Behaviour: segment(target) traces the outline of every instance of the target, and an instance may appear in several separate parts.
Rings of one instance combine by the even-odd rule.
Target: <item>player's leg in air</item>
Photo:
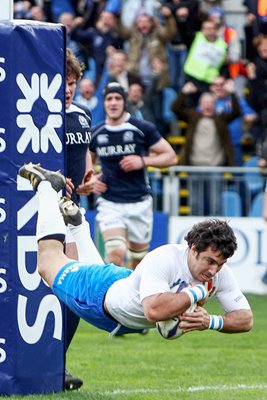
[[[64,244],[66,229],[64,218],[68,224],[75,239],[78,238],[77,242],[79,259],[86,261],[91,264],[103,264],[103,261],[96,249],[92,240],[88,229],[88,225],[77,206],[72,201],[65,199],[61,200],[59,209],[58,198],[58,194],[64,187],[66,182],[64,176],[59,172],[50,171],[45,169],[40,166],[29,163],[21,167],[19,171],[19,175],[29,180],[34,188],[38,193],[39,206],[38,210],[37,229],[36,234],[38,242],[38,271],[51,288],[55,278],[61,268],[72,260],[65,255],[63,242]]]
[[[97,249],[92,239],[90,232],[90,228],[89,224],[86,220],[80,208],[70,199],[66,197],[62,197],[59,202],[59,207],[64,219],[64,221],[71,233],[75,241],[77,247],[78,257],[78,261],[85,262],[91,264],[105,264]]]

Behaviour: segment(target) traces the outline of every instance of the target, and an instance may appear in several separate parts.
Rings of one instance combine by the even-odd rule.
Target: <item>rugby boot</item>
[[[70,199],[64,196],[63,198],[62,196],[59,202],[59,207],[63,217],[65,224],[66,225],[70,224],[76,226],[80,225],[82,222],[82,214],[80,208]]]
[[[54,189],[58,192],[64,188],[66,181],[65,177],[61,173],[60,171],[51,171],[47,169],[41,167],[40,164],[34,164],[30,162],[30,163],[23,165],[19,170],[19,175],[24,178],[29,180],[32,185],[33,189],[36,191],[40,182],[43,181],[49,181]]]
[[[83,385],[83,381],[78,377],[73,377],[67,369],[65,369],[65,383],[64,387],[66,391],[78,390]]]

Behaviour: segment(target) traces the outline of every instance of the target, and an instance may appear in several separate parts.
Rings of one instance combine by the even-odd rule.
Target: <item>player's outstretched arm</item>
[[[246,332],[252,329],[253,323],[253,318],[252,311],[243,309],[230,312],[223,315],[210,315],[207,310],[200,306],[198,306],[194,313],[185,313],[180,316],[180,327],[185,329],[184,332],[185,333],[195,330],[204,330],[208,329],[215,330],[225,333],[235,333]]]
[[[223,328],[221,331],[225,333],[233,333],[246,332],[251,330],[253,326],[253,315],[251,310],[247,310],[243,309],[244,310],[239,310],[228,313],[223,316],[224,324]]]

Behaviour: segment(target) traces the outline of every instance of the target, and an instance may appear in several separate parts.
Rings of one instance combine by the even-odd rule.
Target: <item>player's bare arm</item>
[[[104,193],[107,189],[108,188],[106,183],[104,183],[102,179],[103,175],[102,172],[98,172],[98,174],[95,170],[95,172],[91,177],[90,182],[91,188],[93,193],[97,195],[101,195],[101,193]],[[98,158],[96,154],[92,152],[90,152],[91,163],[92,167],[98,164]]]
[[[163,138],[161,138],[157,143],[150,148],[149,155],[143,157],[144,162],[146,166],[156,167],[160,168],[172,166],[177,164],[177,156],[175,152],[169,143]]]
[[[174,293],[170,292],[160,293],[146,297],[142,303],[145,315],[147,319],[151,322],[163,321],[174,317],[178,316],[186,311],[194,302],[195,298],[201,299],[206,298],[207,294],[206,288],[202,285],[195,285],[197,286],[187,288],[180,292]]]
[[[253,324],[253,318],[252,311],[250,310],[241,309],[227,313],[222,316],[223,320],[223,327],[220,332],[228,333],[232,333],[247,332],[252,328]],[[185,313],[180,316],[180,328],[184,328],[184,333],[190,332],[194,330],[203,330],[210,329],[211,316],[205,308],[198,306],[193,313]]]
[[[94,186],[94,182],[93,178],[94,176],[94,172],[92,160],[90,150],[89,152],[89,148],[86,153],[86,167],[84,175],[82,182],[78,185],[77,190],[78,195],[83,195],[87,196],[91,193],[92,193]]]
[[[150,149],[149,155],[144,156],[134,155],[125,156],[120,162],[120,166],[125,172],[129,172],[135,170],[141,169],[148,166],[159,167],[159,168],[166,167],[177,164],[177,158],[176,154],[170,145],[166,140],[162,138],[153,146]]]
[[[145,315],[147,319],[151,322],[155,322],[169,319],[182,313],[189,307],[190,303],[190,299],[186,293],[174,293],[168,292],[166,293],[161,293],[146,297],[142,303]]]
[[[145,165],[143,157],[138,155],[129,155],[129,156],[122,157],[124,158],[119,163],[122,170],[126,171],[124,172],[129,172],[134,170],[138,170],[143,168],[147,165]]]

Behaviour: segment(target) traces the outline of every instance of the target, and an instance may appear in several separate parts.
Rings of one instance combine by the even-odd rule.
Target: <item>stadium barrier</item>
[[[64,170],[65,104],[65,29],[60,25],[42,23],[24,20],[0,21],[0,159],[1,163],[0,178],[0,236],[1,244],[0,285],[0,395],[21,395],[56,392],[63,390],[65,361],[64,342],[64,309],[48,287],[44,283],[37,272],[37,246],[35,232],[37,209],[37,197],[28,181],[17,176],[19,167],[26,162],[40,163],[47,168]]]
[[[180,215],[185,216],[240,216],[245,217],[249,215],[257,194],[263,192],[265,185],[265,179],[261,174],[259,168],[255,166],[233,167],[203,167],[181,166],[175,166],[164,170],[154,169],[150,169],[149,173],[154,200],[154,210],[165,212],[172,216]],[[256,216],[261,217],[261,212]]]

